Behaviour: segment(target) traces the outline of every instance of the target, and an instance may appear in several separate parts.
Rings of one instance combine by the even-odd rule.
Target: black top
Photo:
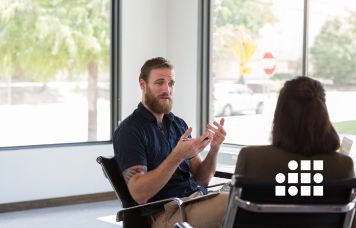
[[[158,167],[168,156],[176,145],[183,133],[188,129],[187,124],[180,118],[170,113],[164,115],[163,124],[165,132],[164,133],[157,123],[156,119],[151,112],[144,107],[141,102],[137,109],[121,123],[114,133],[113,142],[115,158],[121,172],[130,167],[137,165],[142,165],[147,166],[147,171],[150,171]],[[184,160],[178,167],[175,172],[166,185],[155,195],[148,201],[152,201],[172,197],[186,197],[197,191],[201,191],[207,194],[207,190],[203,187],[199,186],[193,178],[189,166],[189,160]]]

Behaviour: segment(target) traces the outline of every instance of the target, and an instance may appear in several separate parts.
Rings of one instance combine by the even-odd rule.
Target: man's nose
[[[164,85],[163,88],[163,92],[169,94],[171,94],[172,90],[172,88],[168,83]]]

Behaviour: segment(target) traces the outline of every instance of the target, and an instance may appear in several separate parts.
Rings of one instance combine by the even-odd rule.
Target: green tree
[[[243,81],[244,72],[247,74],[251,71],[247,65],[249,60],[252,56],[256,48],[257,43],[256,41],[259,35],[259,31],[265,24],[272,23],[276,20],[272,12],[272,8],[273,4],[271,0],[258,1],[246,0],[222,0],[220,1],[214,1],[213,22],[215,26],[213,32],[214,45],[213,47],[214,59],[223,58],[231,53],[239,60],[240,66],[240,80]]]
[[[227,25],[242,26],[248,30],[249,30],[252,35],[257,36],[259,31],[261,27],[267,23],[273,22],[275,19],[272,13],[272,9],[271,9],[273,5],[271,0],[258,1],[252,0],[222,0],[220,1],[215,1],[214,15],[216,15],[215,24],[217,28],[226,26]]]
[[[336,85],[344,85],[352,82],[356,83],[356,66],[355,62],[356,56],[356,12],[351,12],[347,17],[339,17],[325,22],[316,38],[314,43],[310,51],[312,65],[311,69],[313,70],[312,74],[319,78],[332,79]]]
[[[84,73],[88,75],[88,140],[95,140],[97,133],[97,107],[99,67],[107,67],[109,63],[110,43],[110,20],[109,1],[93,0],[58,0],[54,1],[50,0],[3,0],[0,9],[0,51],[0,61],[4,66],[2,74],[12,74],[20,70],[26,70],[26,79],[41,81],[48,81],[54,78],[57,73],[66,71],[70,77]]]

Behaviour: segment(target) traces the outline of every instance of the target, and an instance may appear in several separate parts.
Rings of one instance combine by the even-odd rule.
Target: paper
[[[343,137],[340,147],[340,148],[339,152],[343,154],[349,155],[349,153],[350,153],[353,142],[354,141],[349,138],[345,137]]]

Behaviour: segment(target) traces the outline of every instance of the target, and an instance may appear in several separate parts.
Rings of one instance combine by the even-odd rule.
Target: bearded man
[[[139,78],[139,82],[142,92],[142,100],[135,111],[121,123],[114,133],[113,142],[116,162],[126,182],[132,198],[139,204],[177,196],[185,200],[208,194],[206,187],[215,172],[218,151],[225,138],[226,133],[223,127],[225,119],[208,124],[206,131],[201,135],[193,139],[191,135],[192,129],[180,118],[171,113],[173,103],[172,98],[175,82],[175,77],[173,67],[165,58],[157,57],[146,61],[142,67]],[[194,227],[218,227],[222,224],[227,204],[227,194],[222,193],[196,202],[186,205],[186,211],[188,222]],[[151,221],[152,227],[171,227],[180,220],[178,208],[166,206],[152,212]],[[210,149],[205,159],[201,160],[200,153],[210,143]]]

